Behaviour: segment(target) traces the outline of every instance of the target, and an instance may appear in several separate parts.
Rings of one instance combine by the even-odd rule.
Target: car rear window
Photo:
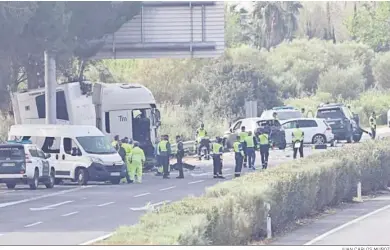
[[[326,119],[338,119],[343,118],[345,117],[342,111],[338,108],[335,108],[331,109],[321,109],[317,111],[317,118]]]
[[[0,147],[0,160],[23,160],[24,158],[24,148],[22,147],[8,146],[10,147]]]
[[[262,121],[258,121],[257,124],[258,127],[264,127],[268,125],[269,126],[273,125],[274,126],[281,126],[281,125],[278,120],[260,120]]]

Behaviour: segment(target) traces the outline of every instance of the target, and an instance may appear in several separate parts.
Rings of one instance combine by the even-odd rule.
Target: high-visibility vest
[[[259,137],[259,144],[262,145],[269,145],[269,141],[268,134],[263,133],[265,134],[260,134]]]
[[[254,148],[254,136],[252,135],[249,136],[249,134],[245,139],[244,141],[246,142],[246,147],[249,148]]]
[[[371,128],[375,128],[376,124],[376,119],[372,116],[370,116],[369,120]]]
[[[295,130],[294,128],[293,135],[293,142],[295,142],[302,141],[303,139],[303,131],[301,129],[297,128]]]
[[[133,146],[132,144],[124,143],[122,143],[122,147],[124,148],[127,155],[131,153]]]
[[[213,155],[214,154],[221,154],[220,150],[222,147],[222,145],[218,143],[213,143],[212,148]]]
[[[237,141],[233,143],[233,148],[235,153],[239,153],[243,155],[244,155],[242,148],[242,143],[238,141]]]
[[[158,147],[158,152],[166,152],[168,151],[167,146],[168,141],[167,140],[163,140],[159,142]]]
[[[198,131],[198,138],[202,138],[206,136],[207,133],[205,129],[203,129],[199,128]]]
[[[248,136],[248,133],[244,131],[241,131],[239,134],[240,138],[240,142],[244,142],[246,137]]]
[[[130,157],[132,163],[141,164],[143,163],[141,162],[145,162],[145,156],[144,152],[141,148],[137,147],[134,147],[131,152]]]

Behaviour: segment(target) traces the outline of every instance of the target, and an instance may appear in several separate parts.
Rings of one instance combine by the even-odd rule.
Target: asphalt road
[[[57,186],[53,189],[46,189],[42,187],[37,190],[29,190],[27,186],[22,186],[14,190],[7,190],[4,186],[0,186],[0,245],[74,245],[81,244],[112,232],[119,226],[137,223],[141,215],[145,213],[144,207],[148,204],[159,204],[179,200],[189,195],[201,195],[207,186],[211,186],[222,180],[216,180],[212,178],[212,161],[204,161],[200,162],[194,161],[197,168],[193,171],[185,173],[185,179],[176,179],[177,172],[171,172],[172,179],[166,180],[151,174],[144,175],[142,184],[123,184],[119,185],[99,184],[82,187],[70,184]],[[291,148],[284,151],[275,150],[270,152],[270,168],[284,162],[291,160],[292,156]],[[224,156],[224,174],[227,180],[231,179],[234,173],[233,156],[231,153]],[[309,155],[316,152],[309,147],[304,149],[305,155]],[[257,166],[261,163],[257,157]],[[244,169],[245,173],[253,170]]]

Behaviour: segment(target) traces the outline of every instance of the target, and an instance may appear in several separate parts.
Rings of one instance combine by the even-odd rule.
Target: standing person
[[[177,147],[177,151],[176,155],[178,168],[179,172],[179,176],[178,176],[175,178],[182,179],[184,178],[183,166],[183,162],[182,162],[184,155],[184,149],[182,140],[180,135],[177,135],[176,137]]]
[[[255,165],[254,167],[255,161],[255,156],[256,158],[255,151],[256,147],[257,149],[257,141],[255,137],[254,135],[253,137],[251,130],[250,132],[249,130],[248,135],[245,139],[245,146],[248,159],[249,168],[255,170]]]
[[[375,139],[376,137],[376,113],[374,112],[372,112],[372,114],[369,119],[370,126],[371,130],[371,135],[372,139]]]
[[[292,133],[292,137],[293,153],[293,158],[296,159],[298,150],[299,150],[300,158],[303,158],[303,150],[304,132],[299,128],[299,124],[297,122],[296,127]],[[295,144],[299,143],[299,147]]]
[[[120,139],[115,147],[118,147],[118,153],[123,161],[126,167],[126,172],[125,179],[121,179],[122,184],[126,179],[127,183],[131,183],[131,181],[129,175],[129,167],[128,160],[125,148],[123,147],[123,143]]]
[[[269,152],[270,144],[268,135],[265,131],[261,129],[260,131],[259,138],[260,156],[261,154],[262,169],[267,169],[268,164]]]
[[[159,147],[159,143],[164,140],[164,135],[161,135],[160,137],[160,141],[156,141],[155,152],[156,160],[157,164],[158,168],[157,166],[157,171],[156,176],[162,176],[163,174],[163,166],[162,161],[160,156]]]
[[[240,142],[241,138],[242,137],[238,136],[237,135],[236,140],[233,144],[233,148],[235,153],[235,177],[240,177],[242,169],[244,155],[245,155],[243,151],[242,143]]]
[[[129,140],[127,136],[120,141],[120,146],[125,150],[126,160],[124,160],[125,163],[127,167],[126,170],[127,170],[126,177],[127,183],[132,183],[131,179],[129,177],[130,168],[131,168],[129,160],[129,158],[133,147],[130,143],[129,145]]]
[[[164,135],[166,136],[163,136],[161,141],[159,142],[158,147],[158,153],[161,163],[161,164],[163,167],[163,179],[169,179],[169,158],[171,153],[171,149],[170,144],[168,140],[168,135]]]
[[[135,182],[142,183],[143,167],[146,158],[145,157],[144,151],[139,147],[139,143],[138,141],[134,141],[134,145],[133,149],[132,149],[129,157],[130,167],[130,176],[131,182]],[[137,179],[136,181],[135,177],[136,175]]]
[[[305,113],[305,108],[301,108],[301,112],[303,116],[303,117],[307,117]]]
[[[244,161],[243,165],[245,169],[247,166],[247,156],[245,143],[245,139],[248,135],[249,134],[245,131],[246,129],[246,127],[244,126],[241,127],[241,132],[239,133],[240,139],[241,145],[242,143],[242,148],[244,152],[244,156],[243,163]]]
[[[214,178],[219,178],[224,179],[223,175],[222,174],[222,157],[223,151],[222,140],[220,137],[216,137],[216,142],[212,144],[213,163],[213,168]]]
[[[118,147],[119,140],[120,142],[119,135],[115,135],[114,138],[113,143],[112,141],[112,145],[117,151],[121,148]]]
[[[210,153],[210,149],[209,145],[204,145],[204,143],[203,139],[207,136],[207,132],[204,127],[204,126],[203,122],[200,126],[201,127],[197,129],[196,134],[197,139],[196,140],[199,145],[198,146],[198,152],[199,160],[201,160],[201,150],[203,146],[206,146],[207,148],[207,152],[208,156]]]

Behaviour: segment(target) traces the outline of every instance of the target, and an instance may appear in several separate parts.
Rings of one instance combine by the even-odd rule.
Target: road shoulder
[[[296,229],[280,236],[276,236],[274,240],[268,245],[303,245],[311,241],[317,237],[360,217],[361,217],[390,204],[390,192],[384,192],[384,193],[375,197],[367,198],[363,203],[347,203],[340,207],[333,209],[330,213],[324,214],[318,218],[310,219],[310,223],[297,227]]]

